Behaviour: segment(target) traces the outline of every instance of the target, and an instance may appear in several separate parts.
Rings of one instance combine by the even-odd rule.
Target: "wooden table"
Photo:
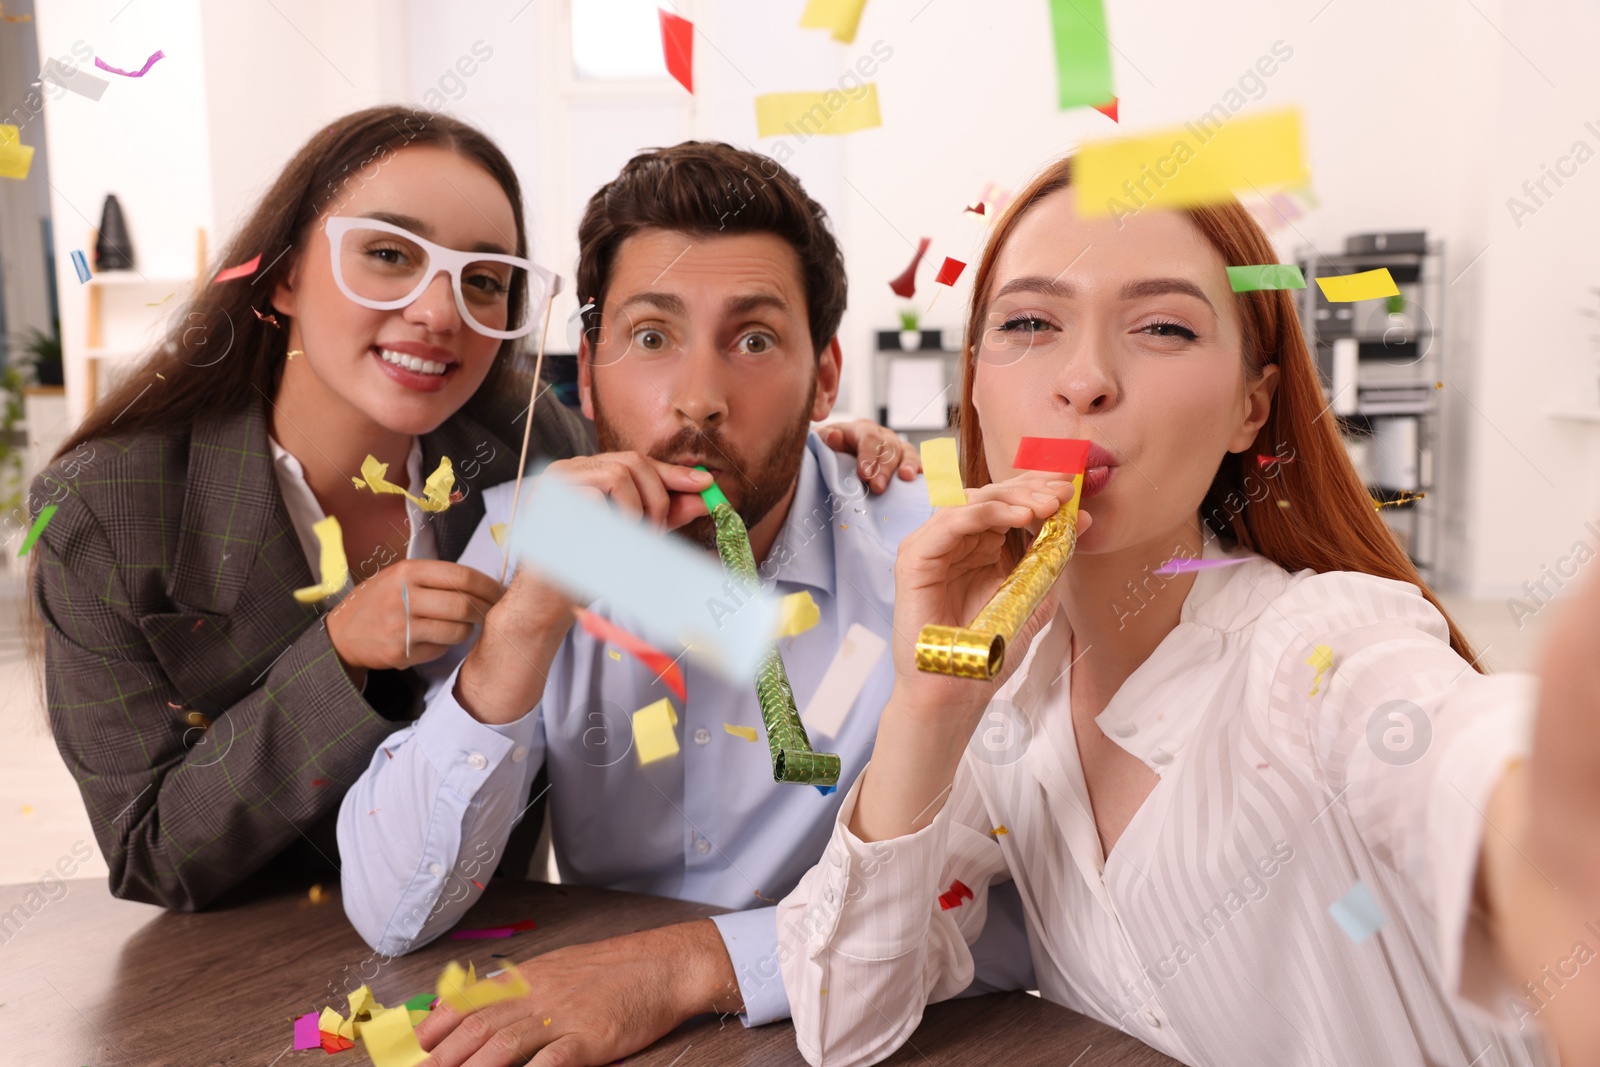
[[[367,979],[378,1001],[391,1006],[432,988],[448,959],[473,959],[480,975],[500,964],[490,954],[507,953],[517,961],[567,945],[714,914],[722,909],[676,900],[572,886],[495,881],[462,925],[485,928],[533,918],[538,929],[504,940],[441,940],[408,956],[388,960],[371,952],[347,922],[336,894],[313,906],[305,895],[278,895],[200,914],[179,914],[112,898],[100,880],[74,880],[54,890],[57,899],[26,898],[31,886],[0,886],[0,890],[0,1063],[41,1067],[146,1067],[150,1065],[277,1067],[329,1063],[331,1067],[361,1067],[369,1062],[360,1046],[330,1061],[322,1050],[292,1051],[291,1017],[329,1005],[346,1010],[345,992]],[[1121,1032],[1018,991],[932,1005],[908,1045],[887,1063],[910,1064],[1164,1067],[1175,1062]],[[735,1019],[706,1016],[690,1021],[627,1064],[696,1067],[719,1064],[804,1066],[788,1022],[748,1030]],[[20,928],[11,906],[25,901]]]

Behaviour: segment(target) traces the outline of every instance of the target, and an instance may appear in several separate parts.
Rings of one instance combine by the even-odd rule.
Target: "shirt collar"
[[[836,564],[833,523],[838,513],[830,502],[849,498],[839,483],[838,463],[830,458],[832,453],[813,432],[807,438],[796,488],[785,523],[759,570],[762,575],[788,584],[807,586],[833,597],[836,586]]]

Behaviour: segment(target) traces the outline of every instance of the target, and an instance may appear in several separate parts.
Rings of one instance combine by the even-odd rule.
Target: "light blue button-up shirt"
[[[788,1017],[788,1004],[776,962],[775,902],[792,890],[825,849],[840,801],[871,755],[878,718],[893,686],[893,667],[885,651],[832,739],[812,737],[813,746],[842,756],[838,792],[775,782],[753,683],[731,684],[687,657],[680,659],[689,699],[683,706],[645,665],[574,626],[555,658],[540,706],[514,723],[490,726],[471,717],[454,698],[455,670],[466,648],[433,667],[439,680],[419,721],[389,738],[343,802],[338,826],[344,906],[357,931],[379,951],[392,955],[411,951],[451,928],[476,899],[508,836],[530,802],[530,787],[541,766],[548,766],[553,848],[562,881],[674,897],[740,910],[714,919],[731,954],[750,1025]],[[895,480],[876,497],[854,475],[854,457],[835,454],[814,435],[808,438],[795,496],[780,535],[760,568],[766,585],[779,595],[808,590],[822,616],[813,628],[778,643],[800,709],[805,709],[853,623],[890,641],[894,562],[899,540],[932,514],[925,483]],[[679,754],[642,766],[632,748],[631,713],[664,697],[677,709]],[[502,555],[488,531],[510,515],[511,483],[485,491],[486,516],[459,561],[498,578]],[[646,632],[635,621],[597,601],[590,608],[632,633]],[[757,729],[756,743],[727,732],[724,724]]]

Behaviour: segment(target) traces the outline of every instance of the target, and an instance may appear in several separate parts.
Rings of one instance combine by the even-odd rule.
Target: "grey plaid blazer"
[[[81,789],[116,895],[184,910],[200,908],[242,883],[321,858],[324,871],[336,862],[335,822],[342,797],[386,736],[416,714],[421,682],[413,672],[371,672],[364,694],[353,687],[337,658],[317,608],[295,602],[291,591],[314,582],[277,487],[263,410],[252,404],[247,411],[201,417],[188,432],[97,439],[90,457],[61,458],[36,479],[30,500],[56,499],[59,509],[36,544],[35,603],[45,626],[46,699],[56,743]],[[433,518],[439,559],[457,559],[483,515],[481,490],[515,476],[521,426],[505,426],[499,435],[462,412],[422,439],[425,472],[450,455],[466,498]],[[578,415],[549,401],[537,406],[531,454],[559,458],[592,450]],[[214,720],[208,730],[190,725],[190,709]],[[480,457],[473,478],[463,478],[464,460]]]

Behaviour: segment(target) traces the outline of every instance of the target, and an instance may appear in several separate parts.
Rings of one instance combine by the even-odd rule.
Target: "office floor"
[[[94,837],[75,785],[51,739],[42,705],[40,680],[26,659],[21,620],[23,589],[18,572],[0,573],[0,847],[0,886],[35,880],[80,839],[94,846]],[[1540,612],[1519,631],[1504,603],[1445,598],[1448,609],[1478,648],[1486,665],[1497,671],[1527,670],[1536,665],[1539,639],[1553,614]],[[103,877],[107,868],[96,850],[92,861],[82,867],[80,877]]]

